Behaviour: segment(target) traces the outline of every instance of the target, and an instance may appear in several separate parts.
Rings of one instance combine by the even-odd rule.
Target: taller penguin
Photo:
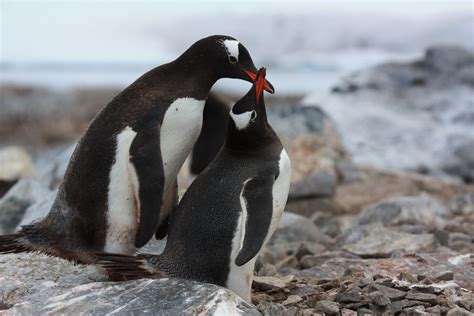
[[[265,83],[265,69],[259,72],[257,81],[249,92],[234,105],[230,113],[225,143],[216,157],[206,169],[192,183],[171,216],[170,231],[165,249],[161,255],[150,255],[144,254],[134,257],[106,253],[98,254],[99,262],[113,278],[130,279],[152,275],[190,279],[225,286],[250,302],[251,289],[254,267],[257,256],[276,228],[286,205],[290,185],[291,165],[288,156],[275,132],[268,123],[262,90]]]
[[[174,61],[156,68],[145,74],[118,95],[96,115],[75,149],[53,205],[47,216],[39,222],[25,226],[16,234],[0,236],[0,253],[12,253],[37,251],[82,263],[93,262],[92,252],[103,251],[130,254],[149,241],[170,209],[160,210],[166,194],[174,194],[172,188],[178,172],[200,133],[204,104],[210,89],[219,78],[237,78],[251,82],[255,80],[257,70],[246,48],[235,39],[228,36],[210,36],[196,42]],[[273,92],[272,84],[265,82],[265,90]]]

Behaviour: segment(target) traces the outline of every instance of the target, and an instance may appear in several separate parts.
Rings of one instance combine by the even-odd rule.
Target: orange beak
[[[273,86],[265,79],[264,81],[264,85],[263,87],[265,90],[266,91],[273,94],[274,92],[275,91]],[[249,70],[245,69],[244,70],[244,71],[254,82],[257,78],[257,74],[256,74]],[[265,73],[263,77],[265,78]]]
[[[256,99],[257,105],[259,102],[260,97],[262,94],[263,90],[265,87],[266,82],[265,78],[266,74],[266,70],[263,66],[258,72],[256,82],[257,82],[256,87]]]

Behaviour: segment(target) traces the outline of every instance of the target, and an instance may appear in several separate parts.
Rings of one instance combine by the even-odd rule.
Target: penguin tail
[[[106,273],[112,280],[116,281],[133,280],[148,277],[159,278],[164,276],[158,267],[158,256],[152,255],[144,255],[130,256],[112,253],[96,253],[95,255],[97,264],[105,269]]]
[[[40,239],[41,235],[38,229],[33,225],[27,225],[22,227],[22,228],[19,232],[12,234],[0,236],[0,254],[16,253],[27,252],[33,252],[38,250],[34,245],[36,240]]]

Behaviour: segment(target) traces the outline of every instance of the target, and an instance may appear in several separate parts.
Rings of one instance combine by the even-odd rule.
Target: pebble
[[[442,272],[441,272],[434,277],[435,281],[449,281],[453,280],[454,276],[454,273],[451,271],[444,271]]]
[[[357,303],[361,301],[361,296],[359,293],[355,292],[341,292],[336,295],[335,300],[336,302],[345,303]]]

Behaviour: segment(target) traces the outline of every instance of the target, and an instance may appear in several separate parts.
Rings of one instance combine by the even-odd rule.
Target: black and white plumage
[[[193,182],[172,214],[168,239],[164,252],[160,255],[141,255],[133,257],[104,253],[98,255],[100,264],[112,275],[121,279],[129,279],[152,275],[191,279],[215,284],[227,287],[249,302],[255,261],[262,248],[274,232],[286,204],[290,183],[290,161],[279,139],[267,121],[266,112],[262,92],[264,70],[262,70],[257,81],[247,95],[237,102],[231,110],[225,144],[215,159]]]
[[[243,45],[233,38],[226,36],[210,36],[195,43],[174,61],[156,68],[145,74],[119,94],[97,114],[80,140],[69,163],[63,182],[60,187],[53,206],[47,216],[39,222],[26,226],[17,233],[0,237],[0,253],[38,251],[83,263],[93,262],[92,252],[107,251],[133,255],[137,247],[143,246],[156,233],[161,237],[166,235],[167,214],[175,206],[176,176],[198,137],[201,129],[204,104],[211,86],[220,78],[236,78],[254,82],[256,69],[248,52]],[[164,200],[172,201],[160,212]],[[266,89],[273,92],[273,87],[266,81]]]

